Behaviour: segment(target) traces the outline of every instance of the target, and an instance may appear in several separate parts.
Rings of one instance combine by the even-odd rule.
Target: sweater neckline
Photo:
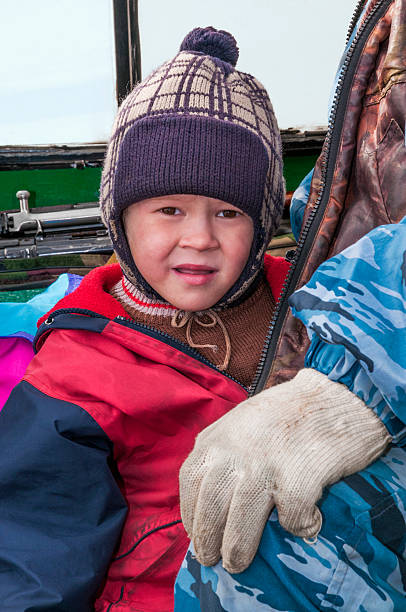
[[[166,319],[175,315],[176,312],[185,312],[166,302],[148,298],[139,288],[134,285],[123,275],[121,279],[110,289],[110,293],[120,300],[122,307],[137,318],[137,312],[143,317],[151,317],[155,324],[159,324],[161,318]],[[222,317],[228,317],[228,311],[230,315],[250,310],[254,302],[259,299],[268,286],[263,274],[254,291],[249,294],[245,300],[241,301],[234,305],[230,305],[225,309],[218,309],[215,307],[209,309],[195,312],[200,316],[204,316],[205,312],[213,311],[217,313]],[[276,303],[271,292],[270,292],[273,303]]]

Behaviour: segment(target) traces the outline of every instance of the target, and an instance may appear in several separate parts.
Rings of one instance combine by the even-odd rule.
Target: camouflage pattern
[[[341,253],[321,265],[307,285],[292,296],[290,302],[294,316],[300,318],[307,328],[311,342],[304,364],[326,373],[333,380],[343,382],[372,408],[381,419],[393,437],[396,444],[406,445],[406,227],[406,216],[401,223],[381,226]]]
[[[370,0],[366,10],[370,16],[378,5],[380,12],[371,18],[367,31],[372,28],[366,40],[355,46],[361,51],[354,70],[347,73],[348,87],[339,97],[343,114],[337,122],[333,110],[330,114],[330,128],[334,134],[334,147],[329,145],[330,135],[326,140],[324,148],[314,170],[309,198],[304,216],[303,227],[322,198],[322,218],[318,219],[317,231],[300,269],[300,275],[292,292],[307,283],[320,264],[356,241],[373,228],[383,224],[399,222],[406,213],[404,190],[406,179],[406,152],[404,132],[406,105],[406,0]],[[291,378],[303,365],[308,343],[302,325],[289,312],[285,318],[272,365],[266,383],[267,388]],[[346,49],[336,82],[341,79],[347,65],[350,49]],[[324,183],[324,170],[326,163],[331,182]],[[365,23],[364,13],[360,24]]]
[[[298,238],[299,239],[302,222],[305,209],[309,196],[311,187],[311,183],[314,171],[314,167],[304,178],[293,194],[292,197],[289,210],[290,216],[290,222],[292,231],[297,242]]]
[[[323,517],[323,526],[316,543],[311,544],[286,532],[279,524],[276,509],[272,512],[265,528],[258,552],[251,566],[242,574],[230,575],[218,564],[212,568],[204,568],[198,564],[190,547],[179,573],[175,587],[175,611],[234,612],[306,611],[327,610],[370,612],[403,612],[406,607],[406,350],[406,216],[401,223],[379,227],[348,249],[324,263],[313,276],[308,284],[293,295],[290,302],[294,313],[306,326],[312,343],[306,357],[306,366],[318,369],[334,380],[344,383],[376,412],[394,437],[393,444],[385,455],[367,468],[326,489],[319,504]]]

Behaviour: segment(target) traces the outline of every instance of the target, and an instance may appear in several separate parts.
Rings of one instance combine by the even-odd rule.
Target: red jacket
[[[32,430],[40,432],[29,441],[34,506],[47,509],[47,527],[25,531],[25,545],[31,552],[22,559],[16,546],[4,541],[1,548],[11,549],[15,576],[4,589],[0,580],[0,600],[8,602],[18,585],[19,594],[16,606],[3,609],[20,611],[34,602],[52,611],[51,601],[60,601],[63,609],[90,610],[105,611],[115,609],[148,612],[168,612],[173,609],[173,584],[189,542],[180,520],[178,493],[178,471],[200,431],[248,396],[245,388],[218,370],[192,349],[169,337],[130,321],[120,304],[105,291],[119,279],[121,272],[118,264],[96,269],[87,276],[76,291],[59,302],[40,327],[36,342],[37,354],[29,366],[23,381],[16,389],[0,416],[5,419],[11,439],[24,429],[26,423],[14,424],[21,406],[32,406],[21,416]],[[267,275],[274,297],[278,297],[289,264],[283,259],[266,257]],[[11,491],[4,497],[8,516],[16,515],[15,528],[19,527]],[[21,457],[22,469],[15,469],[13,483],[16,488],[26,465]],[[28,512],[36,526],[42,519],[33,509]],[[54,545],[45,547],[43,530]],[[21,584],[21,573],[27,573],[25,584]],[[29,584],[36,573],[35,589]]]

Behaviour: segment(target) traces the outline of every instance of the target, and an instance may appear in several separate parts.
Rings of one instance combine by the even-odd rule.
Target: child
[[[173,609],[173,582],[188,546],[179,511],[178,472],[200,431],[246,398],[259,361],[269,322],[287,270],[286,260],[263,256],[281,215],[284,199],[280,138],[269,97],[255,78],[234,69],[239,53],[232,35],[212,28],[197,29],[188,34],[175,58],[161,66],[132,91],[119,110],[106,158],[101,187],[101,208],[120,264],[96,269],[44,318],[35,342],[37,354],[1,414],[0,598],[3,610],[134,610],[166,612]]]

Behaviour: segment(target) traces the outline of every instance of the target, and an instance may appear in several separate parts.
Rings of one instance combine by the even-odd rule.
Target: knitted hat
[[[239,208],[252,218],[254,225],[254,239],[247,263],[240,277],[221,300],[219,306],[234,302],[248,289],[262,268],[265,250],[280,220],[284,202],[284,185],[280,134],[267,92],[255,78],[234,68],[238,58],[237,43],[231,34],[208,27],[193,29],[183,41],[178,54],[160,67],[133,89],[119,109],[106,155],[101,184],[101,211],[125,277],[152,299],[162,299],[140,274],[133,261],[123,226],[122,213],[129,205],[148,198],[173,194],[196,194],[220,199]]]

